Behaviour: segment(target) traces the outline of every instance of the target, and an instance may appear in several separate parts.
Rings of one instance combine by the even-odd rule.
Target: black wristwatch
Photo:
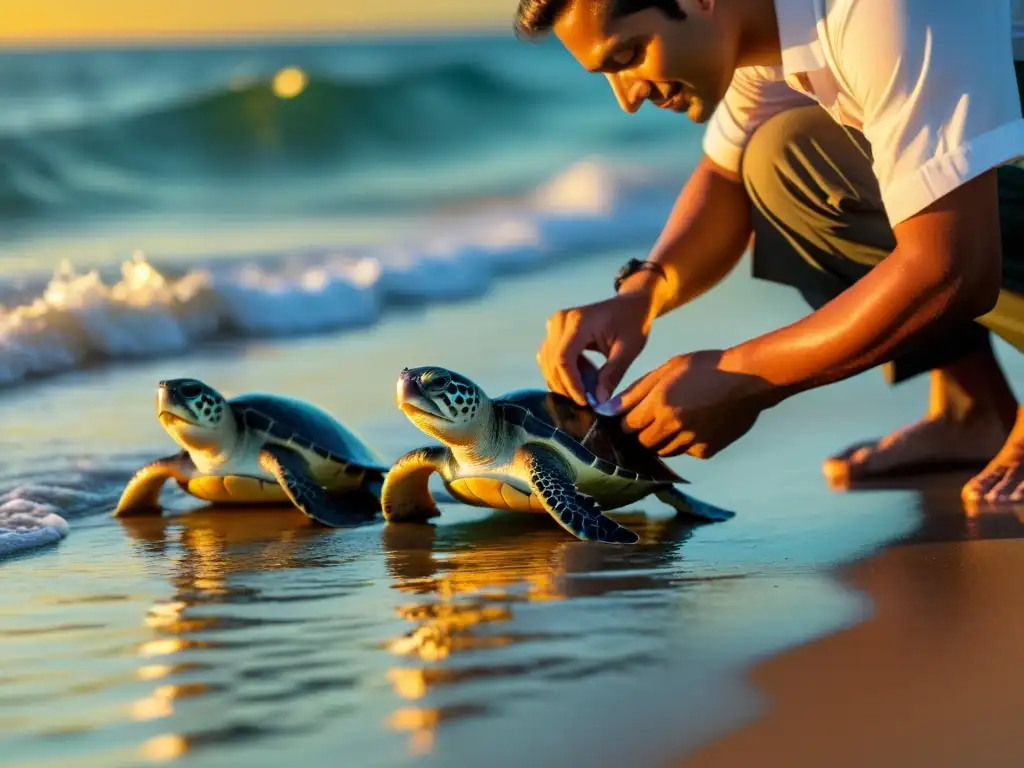
[[[638,260],[634,258],[629,260],[618,272],[614,282],[614,289],[617,295],[622,283],[631,276],[637,272],[647,270],[657,272],[663,279],[668,280],[667,275],[663,267],[655,262]]]

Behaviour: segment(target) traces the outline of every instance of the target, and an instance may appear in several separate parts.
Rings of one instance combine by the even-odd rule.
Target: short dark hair
[[[560,17],[574,0],[520,0],[516,15],[515,26],[517,37],[524,39],[534,39],[542,36],[551,30]],[[609,18],[617,18],[630,15],[651,8],[658,9],[671,19],[682,20],[686,18],[685,12],[680,8],[677,0],[605,0],[612,5],[609,11]],[[589,0],[578,0],[585,3]]]

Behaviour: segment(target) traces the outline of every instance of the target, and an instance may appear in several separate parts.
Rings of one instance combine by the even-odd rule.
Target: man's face
[[[735,42],[722,13],[715,10],[715,0],[678,0],[687,17],[683,20],[670,18],[655,7],[615,19],[607,18],[611,1],[574,0],[555,25],[554,33],[581,65],[589,71],[605,74],[622,108],[634,114],[646,100],[661,108],[686,113],[696,123],[706,122],[726,92],[735,68]]]

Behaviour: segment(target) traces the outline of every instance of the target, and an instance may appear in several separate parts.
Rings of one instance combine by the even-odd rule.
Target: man
[[[711,289],[731,271],[753,238],[754,276],[796,287],[816,310],[798,322],[729,349],[678,355],[629,386],[606,407],[623,414],[624,424],[663,455],[712,456],[746,433],[762,411],[791,396],[885,364],[893,384],[931,370],[931,399],[925,420],[883,439],[852,447],[826,461],[825,471],[839,483],[954,461],[986,466],[963,490],[965,500],[997,502],[1024,499],[1024,416],[991,350],[989,329],[1024,350],[1024,168],[1010,165],[1024,155],[1021,95],[1024,49],[1023,2],[1000,0],[520,0],[517,34],[528,39],[552,31],[584,68],[606,76],[622,108],[632,114],[647,101],[705,124],[704,153],[647,261],[626,264],[611,299],[554,313],[537,359],[551,388],[585,403],[578,358],[588,348],[606,355],[595,394],[600,402],[611,395],[644,345],[653,320]]]

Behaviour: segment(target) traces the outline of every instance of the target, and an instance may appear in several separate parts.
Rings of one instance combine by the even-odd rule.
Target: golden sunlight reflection
[[[413,632],[391,641],[388,650],[397,655],[417,655],[424,661],[439,661],[456,652],[472,649],[493,648],[512,644],[508,637],[477,637],[472,634],[475,628],[485,623],[508,621],[512,616],[511,610],[505,605],[489,605],[474,601],[463,603],[437,603],[428,605],[416,604],[401,607],[397,610],[401,617],[413,622],[422,622]],[[488,600],[501,600],[495,596],[488,596]]]
[[[278,71],[274,77],[272,86],[275,94],[282,99],[287,99],[296,97],[304,90],[308,81],[307,76],[303,70],[297,67],[287,67]]]
[[[498,514],[483,522],[444,526],[386,526],[382,535],[386,562],[395,589],[417,599],[395,606],[398,616],[415,626],[384,644],[390,654],[408,659],[408,663],[387,669],[386,678],[399,702],[386,724],[390,729],[409,732],[408,750],[415,755],[431,751],[440,721],[479,712],[481,707],[435,709],[428,700],[436,689],[484,678],[530,673],[531,669],[497,660],[489,665],[485,656],[468,668],[445,666],[457,653],[487,651],[544,638],[516,627],[515,606],[659,587],[659,569],[675,559],[692,529],[671,519],[651,520],[642,515],[618,515],[654,546],[636,550],[629,561],[608,548],[595,549],[569,538],[545,516]]]
[[[153,629],[170,627],[180,620],[182,611],[188,605],[180,600],[175,602],[162,604],[156,604],[151,607],[145,619],[145,625]]]
[[[170,716],[174,711],[174,700],[200,695],[208,689],[208,685],[201,683],[194,683],[182,685],[170,684],[159,686],[151,695],[135,701],[131,708],[132,719],[141,721],[152,720]]]
[[[427,754],[433,749],[436,739],[435,732],[440,719],[440,710],[415,707],[404,707],[395,711],[388,721],[388,726],[393,730],[411,731],[408,747],[409,752],[415,756],[421,756]]]
[[[174,734],[164,734],[152,738],[143,743],[139,750],[139,757],[149,762],[169,762],[184,756],[188,750],[188,742],[184,737]]]
[[[148,681],[163,678],[175,671],[176,667],[171,665],[157,664],[140,666],[136,671],[136,676],[141,680]]]
[[[393,668],[387,671],[387,679],[392,685],[397,695],[406,700],[415,701],[423,698],[427,690],[427,680],[424,671],[419,669]]]
[[[152,690],[129,705],[128,718],[143,722],[172,718],[179,700],[201,696],[212,689],[204,680],[178,683],[169,678],[186,670],[194,673],[204,667],[183,662],[182,655],[196,648],[217,648],[219,641],[190,639],[188,635],[225,626],[222,616],[189,616],[190,609],[213,601],[229,601],[233,595],[250,596],[251,588],[245,589],[231,583],[232,575],[317,565],[304,552],[305,543],[323,532],[308,525],[306,518],[296,510],[274,511],[213,510],[205,509],[169,518],[120,518],[121,523],[142,554],[172,565],[169,577],[174,594],[151,605],[141,621],[155,636],[138,645],[136,655],[150,661],[137,667],[136,679],[155,684]],[[165,734],[146,741],[139,748],[139,757],[150,762],[170,762],[188,752],[188,734]]]
[[[186,641],[178,638],[171,638],[169,639],[163,639],[147,641],[141,644],[138,649],[138,655],[143,658],[150,658],[170,655],[183,650],[191,645]]]
[[[138,700],[131,705],[131,713],[132,719],[139,721],[145,721],[157,719],[169,716],[174,712],[173,707],[170,699],[154,696]]]

